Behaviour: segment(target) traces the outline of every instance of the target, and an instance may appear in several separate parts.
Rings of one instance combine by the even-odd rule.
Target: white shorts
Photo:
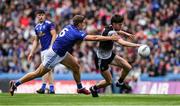
[[[48,49],[41,51],[41,61],[43,61],[46,53],[47,53]]]
[[[56,65],[59,63],[66,57],[67,53],[62,57],[61,57],[52,50],[52,48],[48,49],[47,52],[45,52],[44,57],[44,59],[42,61],[43,66],[45,66],[47,68],[53,69],[55,66]]]

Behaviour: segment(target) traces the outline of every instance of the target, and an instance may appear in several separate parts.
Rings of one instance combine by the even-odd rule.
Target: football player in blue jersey
[[[82,86],[80,76],[80,66],[73,56],[69,53],[68,54],[68,50],[72,49],[73,45],[80,41],[86,40],[87,41],[105,41],[109,40],[116,41],[118,40],[118,36],[113,35],[111,36],[106,36],[108,37],[97,35],[88,35],[82,30],[84,29],[86,25],[86,21],[84,16],[80,15],[77,15],[73,17],[73,23],[74,24],[65,26],[62,30],[58,35],[52,46],[45,55],[41,65],[35,71],[28,73],[24,76],[18,80],[14,82],[15,81],[10,81],[10,86],[9,91],[12,96],[13,96],[15,90],[19,85],[31,80],[36,79],[34,78],[40,77],[49,72],[56,64],[60,63],[72,70],[73,76],[75,81],[77,85],[77,93],[80,93],[88,95],[90,92]]]
[[[38,46],[40,40],[41,48],[41,61],[45,60],[44,59],[45,54],[52,45],[56,38],[56,35],[55,26],[51,21],[47,20],[46,21],[45,11],[43,10],[37,10],[36,12],[36,16],[38,20],[38,22],[35,27],[35,30],[36,36],[32,36],[34,37],[33,45],[29,55],[28,56],[28,61],[31,61],[34,54],[35,50]],[[52,71],[49,71],[48,73],[43,76],[42,77],[42,85],[40,89],[35,92],[42,94],[46,93],[45,92],[46,86],[47,81],[49,81],[49,92],[50,94],[54,94],[55,93],[54,88],[53,82],[54,82]]]

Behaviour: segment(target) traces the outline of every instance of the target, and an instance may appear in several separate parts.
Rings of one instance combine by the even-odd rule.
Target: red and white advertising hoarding
[[[76,84],[74,80],[59,80],[61,81],[56,81],[54,82],[55,92],[57,94],[73,94],[77,93],[77,88]],[[17,93],[36,93],[36,90],[40,88],[42,84],[42,82],[38,80],[34,80],[23,84],[19,86],[16,92]],[[86,81],[82,81],[83,88],[84,87],[86,87],[88,90],[92,85],[96,84],[96,80],[88,80]],[[49,86],[50,85],[45,86],[48,88]]]

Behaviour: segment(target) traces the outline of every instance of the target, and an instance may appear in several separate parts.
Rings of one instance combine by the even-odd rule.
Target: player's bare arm
[[[33,43],[32,48],[28,56],[28,61],[32,61],[31,60],[36,49],[38,45],[39,41],[39,40],[37,36],[33,36]]]
[[[107,37],[99,35],[87,35],[85,38],[86,41],[105,41],[109,40],[116,41],[118,40],[118,36],[115,35],[111,36],[107,36]]]
[[[138,47],[142,45],[140,44],[132,43],[124,40],[122,39],[118,39],[118,41],[115,41],[119,44],[127,47]]]
[[[126,36],[132,40],[134,40],[135,36],[135,35],[132,34],[121,30],[116,32],[119,34],[117,35],[122,35]]]
[[[57,34],[56,35],[56,30],[54,29],[53,28],[50,32],[52,36],[51,44],[49,45],[52,45],[56,38]]]

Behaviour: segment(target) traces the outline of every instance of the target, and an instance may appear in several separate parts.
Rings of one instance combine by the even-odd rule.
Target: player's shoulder
[[[64,28],[72,28],[72,25],[70,24],[66,25],[65,24]]]
[[[104,33],[108,33],[108,32],[113,30],[113,29],[112,25],[108,25],[104,27],[103,32]]]
[[[80,31],[76,28],[78,27],[73,26],[75,25],[69,24],[64,27],[71,30],[70,31],[76,32]]]
[[[45,20],[45,24],[52,24],[53,22],[49,20]]]

